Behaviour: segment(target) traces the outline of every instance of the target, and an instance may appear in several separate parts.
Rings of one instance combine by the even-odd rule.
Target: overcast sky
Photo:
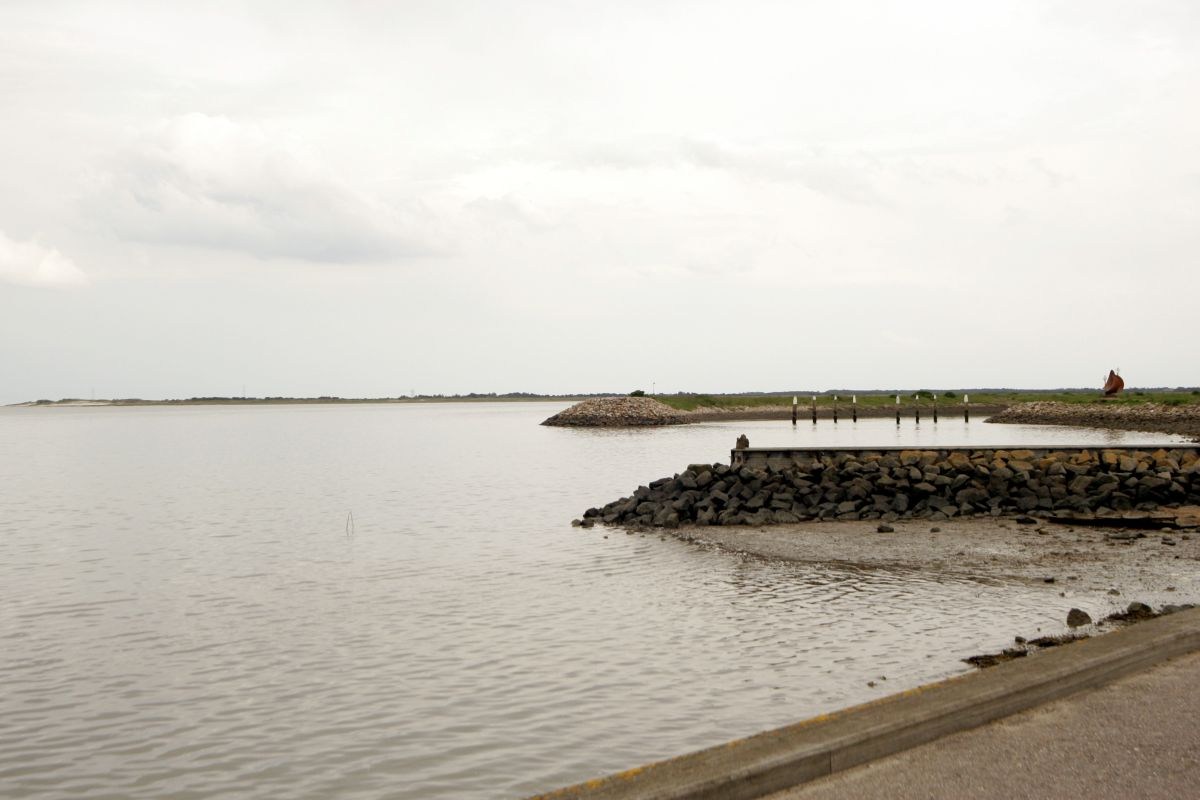
[[[70,396],[319,395],[367,396],[478,391],[725,391],[800,388],[1096,385],[1115,366],[1131,385],[1200,385],[1200,6],[1192,2],[564,2],[69,2],[4,0],[0,19],[0,402]]]

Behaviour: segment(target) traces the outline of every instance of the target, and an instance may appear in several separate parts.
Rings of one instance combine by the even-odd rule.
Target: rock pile
[[[989,418],[987,422],[1032,424],[1050,424],[1167,432],[1200,437],[1200,404],[1189,404],[1170,406],[1156,403],[1124,404],[1102,402],[1081,404],[1042,401],[1014,405]]]
[[[647,397],[617,397],[585,400],[545,420],[542,424],[554,426],[617,427],[626,426],[648,426],[680,424],[687,420],[684,414],[657,400]]]
[[[587,511],[579,524],[674,527],[684,524],[709,525],[751,525],[784,524],[816,519],[919,519],[944,520],[952,517],[1020,512],[1089,511],[1101,514],[1137,509],[1147,511],[1166,505],[1200,503],[1200,457],[1194,448],[1148,452],[1124,450],[1046,452],[1040,456],[1028,450],[923,450],[821,453],[804,465],[732,468],[721,464],[690,465],[684,472],[640,486],[632,495]]]

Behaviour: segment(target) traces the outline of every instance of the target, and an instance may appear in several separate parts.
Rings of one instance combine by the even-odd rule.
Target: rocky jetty
[[[687,422],[686,415],[657,400],[647,397],[620,397],[612,398],[589,399],[572,406],[544,421],[542,425],[559,426],[608,427],[673,425]]]
[[[1200,437],[1200,404],[1167,405],[1155,403],[1128,404],[1111,402],[1085,403],[1081,404],[1041,401],[1013,405],[989,418],[986,422],[1030,424],[1048,424],[1164,432]]]
[[[692,465],[679,474],[641,486],[629,496],[586,511],[579,525],[603,524],[675,528],[681,525],[762,525],[795,523],[806,520],[911,519],[943,520],[976,515],[1114,513],[1200,503],[1200,456],[1195,448],[1165,450],[1042,451],[989,449],[820,452],[804,464],[733,468],[722,464]]]

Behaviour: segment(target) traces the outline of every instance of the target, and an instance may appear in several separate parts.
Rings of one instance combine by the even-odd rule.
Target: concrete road
[[[852,798],[927,799],[934,798],[1085,798],[1089,800],[1143,800],[1200,798],[1200,653],[1180,657],[1097,689],[1088,691],[849,770],[771,796],[769,800],[845,800]]]

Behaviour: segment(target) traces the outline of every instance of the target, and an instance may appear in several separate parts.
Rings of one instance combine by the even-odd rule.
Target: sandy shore
[[[790,420],[792,411],[790,406],[733,407],[726,409],[700,408],[685,413],[685,421],[690,423],[701,422],[775,420]],[[858,418],[894,418],[896,411],[895,406],[874,406],[858,408]],[[970,411],[973,419],[983,420],[986,416],[1003,412],[1008,406],[996,404],[971,404]],[[960,417],[963,413],[962,404],[944,403],[938,406],[939,416],[943,418]],[[839,420],[847,421],[853,418],[850,404],[841,404],[839,408]],[[811,407],[801,404],[798,410],[799,421],[811,420]],[[818,420],[832,420],[832,409],[821,405],[818,409]],[[909,421],[914,415],[912,403],[901,406],[902,417]],[[932,405],[926,402],[920,408],[922,418],[932,419]]]
[[[680,538],[705,546],[765,559],[848,565],[863,569],[885,569],[968,576],[1043,586],[1065,596],[1080,594],[1111,596],[1115,604],[1137,600],[1156,606],[1200,601],[1200,531],[1175,530],[1145,531],[1076,527],[1046,523],[1026,525],[1009,518],[955,520],[931,524],[927,521],[893,522],[894,533],[878,533],[876,521],[817,522],[763,527],[686,527],[671,532]]]

